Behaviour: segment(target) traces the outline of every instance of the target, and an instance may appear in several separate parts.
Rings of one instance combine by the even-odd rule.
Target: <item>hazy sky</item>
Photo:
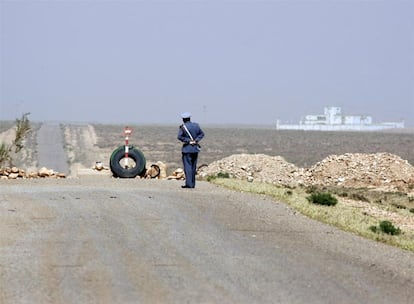
[[[296,122],[305,114],[321,114],[325,105],[343,106],[343,114],[352,115],[364,114],[373,116],[374,121],[398,121],[404,119],[407,126],[414,126],[414,0],[355,0],[331,1],[325,0],[291,1],[122,1],[76,0],[68,1],[0,0],[0,119],[15,119],[25,112],[31,112],[30,119],[37,122],[42,120],[118,123],[179,123],[179,113],[187,111],[193,112],[193,120],[204,123],[227,123],[274,124],[276,120]]]

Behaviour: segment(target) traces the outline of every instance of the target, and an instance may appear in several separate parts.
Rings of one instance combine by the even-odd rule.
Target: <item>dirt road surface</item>
[[[0,303],[240,303],[414,303],[414,254],[409,252],[363,239],[305,218],[280,203],[265,197],[226,190],[205,182],[199,182],[196,189],[180,189],[181,182],[164,180],[117,179],[96,175],[70,179],[14,180],[2,181],[0,187]]]
[[[37,161],[39,167],[44,167],[52,169],[58,172],[68,174],[69,172],[69,167],[67,161],[67,157],[63,147],[63,136],[62,131],[58,123],[43,123],[39,130],[37,132]]]

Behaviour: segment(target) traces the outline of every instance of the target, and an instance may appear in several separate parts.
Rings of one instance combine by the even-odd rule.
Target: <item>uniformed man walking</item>
[[[197,160],[200,149],[199,141],[204,137],[204,133],[200,127],[198,123],[191,121],[191,114],[188,112],[186,112],[181,115],[183,123],[179,128],[177,138],[183,143],[182,152],[182,159],[184,168],[185,178],[185,185],[182,186],[182,188],[195,188],[195,178],[197,167]]]

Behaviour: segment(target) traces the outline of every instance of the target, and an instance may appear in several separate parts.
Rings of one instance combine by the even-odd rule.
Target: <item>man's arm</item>
[[[198,126],[198,130],[197,135],[195,139],[196,142],[198,142],[202,139],[203,139],[205,134],[204,133],[202,129]]]
[[[177,139],[184,143],[188,144],[190,141],[189,137],[187,135],[183,129],[182,124],[179,128]]]

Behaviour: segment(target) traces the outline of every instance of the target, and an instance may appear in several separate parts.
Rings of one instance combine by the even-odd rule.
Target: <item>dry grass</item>
[[[337,206],[323,206],[309,203],[306,198],[309,194],[305,188],[297,188],[293,189],[261,183],[250,183],[246,181],[231,179],[214,179],[212,182],[235,190],[268,195],[279,201],[283,201],[299,212],[311,218],[370,239],[383,242],[392,245],[408,250],[414,251],[414,214],[407,208],[400,208],[393,206],[393,200],[389,199],[386,203],[370,203],[337,196],[338,202]],[[402,234],[395,236],[388,235],[383,233],[375,233],[370,230],[370,226],[377,226],[379,222],[387,219],[402,230]]]

